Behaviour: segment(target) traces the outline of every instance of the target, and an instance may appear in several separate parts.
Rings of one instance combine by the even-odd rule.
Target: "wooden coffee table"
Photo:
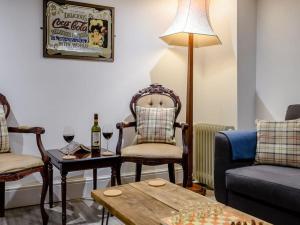
[[[107,208],[110,212],[124,223],[130,225],[158,225],[162,223],[162,219],[174,215],[174,213],[179,212],[189,201],[189,204],[195,202],[195,205],[200,202],[214,202],[213,200],[166,181],[166,185],[159,187],[153,187],[148,185],[148,181],[144,181],[140,182],[134,183],[114,187],[122,191],[122,195],[115,197],[108,197],[104,196],[103,192],[111,188],[100,190],[94,190],[91,194],[94,199],[100,204]],[[251,219],[255,220],[257,224],[262,221],[264,225],[268,225],[270,224],[244,213],[221,204],[219,205],[223,208],[223,212],[227,212],[232,214],[240,219],[244,221],[251,221]]]

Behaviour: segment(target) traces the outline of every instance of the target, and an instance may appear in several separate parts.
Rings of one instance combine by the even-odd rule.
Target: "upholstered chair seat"
[[[12,153],[1,153],[0,158],[0,174],[4,174],[13,173],[25,170],[32,168],[39,167],[44,165],[44,163],[40,157],[31,156],[27,155],[19,155]]]
[[[141,144],[133,145],[123,148],[121,154],[122,157],[126,157],[155,158],[159,159],[163,158],[182,159],[183,150],[182,148],[177,146],[168,144],[150,143],[143,143],[145,144]]]

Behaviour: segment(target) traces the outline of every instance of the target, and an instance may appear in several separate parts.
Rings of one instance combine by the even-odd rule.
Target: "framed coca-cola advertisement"
[[[44,0],[43,11],[44,16],[43,21],[43,53],[44,57],[61,58],[95,60],[112,62],[114,59],[114,8],[112,7],[88,4],[84,3],[60,0]]]

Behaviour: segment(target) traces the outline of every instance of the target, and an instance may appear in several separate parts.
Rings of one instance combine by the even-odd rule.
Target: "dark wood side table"
[[[61,175],[61,187],[62,209],[62,225],[65,225],[67,220],[66,215],[66,190],[67,192],[66,183],[66,179],[68,172],[84,170],[93,169],[93,190],[97,189],[97,168],[103,168],[110,167],[112,172],[111,173],[111,186],[115,186],[116,182],[116,174],[117,168],[119,164],[120,156],[115,154],[111,156],[101,156],[99,152],[97,153],[76,153],[76,159],[72,160],[64,160],[63,158],[64,154],[60,152],[61,151],[57,150],[48,150],[47,153],[50,159],[49,168],[49,204],[51,209],[53,206],[53,165],[60,171]],[[102,149],[102,152],[106,150]]]

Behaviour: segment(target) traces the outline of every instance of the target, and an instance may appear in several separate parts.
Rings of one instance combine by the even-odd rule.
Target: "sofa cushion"
[[[0,156],[0,175],[2,174],[13,173],[36,167],[43,166],[44,164],[41,158],[33,156],[25,155],[21,155],[10,153],[1,153]]]
[[[279,165],[295,167],[300,167],[300,120],[292,120],[288,121],[281,122],[259,121],[257,124],[257,138],[256,161],[259,164],[264,164]]]
[[[300,212],[300,169],[285,167],[274,166],[266,165],[255,165],[257,166],[244,167],[235,169],[227,170],[226,173],[226,189],[252,198],[266,202],[279,207],[295,211]]]
[[[174,145],[167,144],[163,144],[145,143],[146,144],[142,144],[132,145],[122,149],[121,154],[122,157],[132,157],[153,158],[173,158],[178,159],[182,158],[182,154],[183,152],[182,148],[179,147]]]

